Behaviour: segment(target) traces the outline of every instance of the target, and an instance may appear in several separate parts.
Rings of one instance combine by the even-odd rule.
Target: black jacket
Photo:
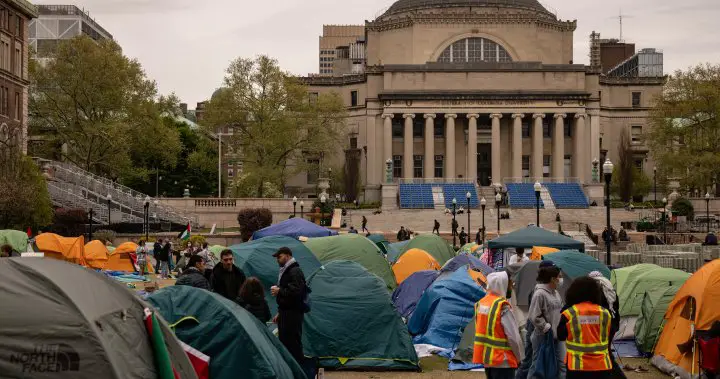
[[[264,297],[259,296],[255,298],[249,299],[244,299],[239,296],[235,301],[242,307],[252,314],[259,320],[264,323],[268,322],[272,318],[269,307]]]
[[[240,288],[244,284],[246,277],[243,271],[235,265],[232,266],[232,270],[228,271],[224,269],[222,264],[217,264],[213,269],[210,283],[213,292],[217,293],[228,299],[235,300],[238,296]]]
[[[298,263],[296,261],[287,268],[280,279],[279,287],[280,289],[276,297],[277,304],[280,311],[304,311],[303,299],[307,291],[305,277]]]
[[[190,267],[185,270],[181,274],[176,282],[176,285],[185,285],[203,289],[210,290],[210,287],[207,280],[203,274],[196,267]]]

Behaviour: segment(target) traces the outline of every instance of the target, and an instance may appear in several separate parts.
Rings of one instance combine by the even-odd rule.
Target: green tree
[[[261,56],[255,59],[239,58],[232,62],[226,71],[223,89],[217,92],[206,106],[205,125],[211,133],[221,126],[233,126],[234,136],[228,139],[229,146],[238,153],[243,164],[243,172],[250,177],[257,187],[259,197],[265,196],[264,185],[269,182],[284,190],[286,178],[306,169],[305,156],[328,156],[334,153],[344,131],[346,111],[340,96],[335,93],[314,95],[295,77],[281,70],[277,61],[266,56]]]
[[[682,187],[701,188],[720,183],[720,118],[718,117],[720,109],[720,65],[705,64],[690,68],[686,71],[676,71],[668,80],[651,113],[652,127],[646,137],[652,156],[658,165],[659,171],[669,176],[680,178]],[[716,194],[720,196],[720,192],[716,186]]]
[[[62,157],[83,169],[114,179],[126,179],[146,178],[153,167],[173,167],[180,149],[179,139],[173,128],[167,127],[163,120],[163,115],[171,112],[177,100],[174,96],[167,98],[158,97],[155,83],[147,78],[140,64],[124,56],[119,46],[112,40],[95,41],[85,35],[61,42],[52,59],[42,64],[34,63],[30,65],[31,91],[29,106],[31,131],[40,130],[48,131],[55,145],[63,145]]]

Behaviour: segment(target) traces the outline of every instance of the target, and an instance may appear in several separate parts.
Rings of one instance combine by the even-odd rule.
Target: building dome
[[[426,9],[439,8],[466,7],[497,7],[522,9],[534,11],[546,15],[553,15],[536,0],[398,0],[386,11],[384,15],[388,15],[413,11]]]

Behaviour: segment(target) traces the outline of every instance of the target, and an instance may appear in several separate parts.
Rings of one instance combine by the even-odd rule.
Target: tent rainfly
[[[519,248],[531,249],[535,246],[539,246],[555,248],[561,250],[578,250],[584,253],[585,247],[584,243],[562,235],[547,230],[536,226],[529,226],[526,228],[520,229],[508,234],[495,239],[488,242],[488,247],[492,249]]]

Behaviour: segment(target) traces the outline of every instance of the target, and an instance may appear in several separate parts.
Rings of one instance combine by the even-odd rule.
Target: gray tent
[[[0,295],[0,342],[0,376],[12,378],[57,379],[137,379],[158,377],[152,346],[144,321],[144,309],[149,306],[120,284],[99,273],[60,260],[37,258],[2,258],[0,262],[0,275],[3,285]],[[183,349],[165,322],[158,316],[168,353],[174,369],[181,379],[193,379],[198,378]]]

